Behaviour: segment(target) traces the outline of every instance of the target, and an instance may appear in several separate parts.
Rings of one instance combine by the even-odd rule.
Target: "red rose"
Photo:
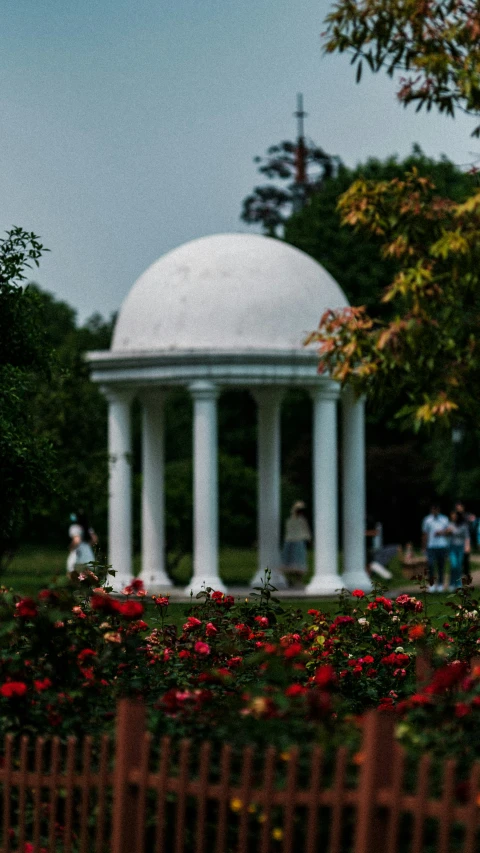
[[[221,667],[216,670],[216,673],[219,677],[224,678],[231,678],[233,677],[229,670],[225,667]]]
[[[89,658],[90,657],[98,655],[95,651],[89,648],[86,648],[81,651],[77,656],[77,660],[79,664],[83,664],[85,660]]]
[[[212,600],[215,601],[222,601],[224,597],[224,594],[220,591],[214,591],[211,596]]]
[[[451,688],[464,678],[468,668],[468,666],[465,662],[455,661],[439,669],[434,674],[432,680],[426,691],[431,694],[439,694]]]
[[[41,590],[38,594],[38,599],[41,601],[45,601],[47,602],[54,601],[58,598],[57,597],[56,593],[50,590]]]
[[[353,624],[355,620],[353,617],[347,615],[343,616],[337,616],[332,623],[329,629],[331,633],[335,633],[336,628],[344,625]]]
[[[204,656],[206,656],[210,654],[210,646],[206,643],[201,641],[197,641],[195,644],[194,649],[197,654]]]
[[[135,593],[138,595],[146,595],[143,582],[140,578],[134,578],[131,583],[124,588],[123,594],[128,595],[132,595],[130,594]]]
[[[428,705],[432,703],[432,699],[430,696],[422,694],[413,694],[409,699],[409,703],[413,706],[419,705],[421,706]]]
[[[259,625],[263,627],[267,627],[269,623],[268,618],[264,616],[255,616],[255,621],[259,623]]]
[[[92,610],[110,613],[114,612],[116,609],[116,602],[108,595],[103,593],[101,594],[93,594],[90,600],[90,606]]]
[[[284,653],[284,657],[288,659],[295,657],[302,652],[302,644],[295,642],[285,648]]]
[[[422,624],[418,624],[411,627],[408,633],[409,640],[418,640],[424,637],[425,633],[425,628]]]
[[[191,653],[187,650],[181,650],[179,653],[179,658],[182,659],[186,659],[191,657]]]
[[[47,677],[41,680],[37,679],[38,680],[34,680],[34,687],[37,692],[41,692],[47,689],[52,686],[52,684],[51,680]]]
[[[382,604],[385,609],[385,610],[390,611],[392,610],[392,600],[389,599],[383,596],[377,596],[375,600],[376,603],[381,604]]]
[[[314,678],[315,683],[322,688],[326,688],[334,683],[336,679],[335,670],[330,664],[321,665],[316,671]]]
[[[319,616],[319,611],[315,609],[310,609],[307,611],[308,615],[310,615],[315,617]]]
[[[122,617],[129,620],[137,619],[142,616],[144,609],[142,604],[138,602],[134,601],[128,601],[121,603],[117,602],[115,607],[115,611]]]
[[[471,708],[465,703],[461,702],[457,702],[455,706],[455,717],[461,718],[471,713]]]
[[[26,597],[16,603],[16,609],[17,615],[23,618],[35,618],[37,614],[37,606],[35,602],[32,598]]]
[[[307,692],[307,688],[297,683],[289,686],[285,691],[285,697],[294,697],[305,694]]]
[[[214,623],[208,622],[206,626],[206,635],[210,637],[211,636],[215,636],[217,633],[217,628],[212,624]]]
[[[169,603],[169,597],[167,596],[152,596],[152,598],[155,604],[160,607],[168,607]]]
[[[361,598],[365,597],[365,594],[363,590],[357,589],[352,592],[352,596],[359,598]]]
[[[225,665],[229,668],[235,668],[241,664],[242,662],[242,657],[240,656],[235,656],[226,661]]]
[[[10,681],[4,684],[0,687],[0,694],[6,698],[11,698],[20,697],[24,696],[27,691],[27,685],[23,682]]]
[[[186,631],[193,629],[201,625],[201,620],[197,619],[196,617],[190,616],[187,618],[187,622],[183,625],[183,630]]]
[[[380,663],[387,665],[395,666],[397,667],[409,663],[410,659],[409,656],[403,653],[391,653],[391,654],[381,659]]]

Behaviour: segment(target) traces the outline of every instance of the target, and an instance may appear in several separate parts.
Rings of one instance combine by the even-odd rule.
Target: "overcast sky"
[[[80,0],[3,0],[1,30],[2,102],[0,132],[0,230],[18,224],[41,235],[50,250],[35,277],[40,284],[78,309],[80,320],[97,311],[107,315],[118,307],[136,278],[160,255],[191,238],[218,232],[249,229],[238,219],[242,199],[258,181],[253,156],[264,152],[269,145],[295,134],[295,93],[304,92],[307,136],[351,166],[371,155],[407,154],[416,141],[432,156],[444,153],[459,164],[469,162],[480,143],[469,138],[475,123],[461,116],[456,120],[404,110],[395,99],[393,83],[385,78],[365,74],[360,85],[356,85],[347,57],[322,57],[320,32],[330,4],[325,0]]]

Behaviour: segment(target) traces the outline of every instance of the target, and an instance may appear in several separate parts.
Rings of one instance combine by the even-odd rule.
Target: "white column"
[[[279,589],[287,588],[286,579],[279,570],[280,562],[281,489],[281,403],[283,392],[275,388],[256,389],[254,396],[257,402],[258,420],[258,452],[257,456],[258,478],[258,495],[257,502],[258,524],[258,569],[251,583],[253,585],[258,585],[267,567],[271,572],[271,583]]]
[[[109,476],[109,562],[116,574],[112,584],[115,590],[120,590],[132,580],[132,505],[131,482],[131,415],[130,410],[133,393],[129,391],[117,391],[113,389],[103,389],[109,404],[108,432]]]
[[[366,519],[365,437],[365,407],[364,400],[356,398],[352,389],[347,387],[344,391],[342,397],[343,466],[343,561],[344,565],[343,584],[349,590],[359,588],[367,591],[371,589],[371,584],[365,570],[366,564],[366,543],[365,539]]]
[[[189,593],[191,589],[196,593],[204,586],[211,587],[216,590],[227,591],[218,574],[219,535],[218,528],[218,464],[217,441],[217,405],[218,389],[215,384],[207,381],[198,381],[189,386],[193,399],[193,511],[194,517],[193,540],[193,576],[186,589]]]
[[[331,382],[317,386],[311,393],[313,404],[313,506],[314,566],[314,574],[306,589],[306,593],[318,595],[332,594],[343,585],[338,572],[338,476],[337,453],[337,403],[339,392],[336,384]]]
[[[142,394],[141,400],[143,405],[142,420],[142,568],[140,576],[148,592],[157,592],[172,585],[165,568],[165,531],[164,446],[164,398],[161,390],[153,390]]]

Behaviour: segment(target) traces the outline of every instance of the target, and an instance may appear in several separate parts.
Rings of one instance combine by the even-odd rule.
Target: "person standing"
[[[470,533],[468,521],[464,513],[459,511],[454,511],[451,516],[451,520],[445,532],[449,535],[450,588],[450,592],[462,587],[462,576],[465,554],[470,552]]]
[[[474,514],[466,512],[463,502],[459,501],[455,504],[455,512],[462,514],[466,523],[469,525],[469,536],[466,542],[463,557],[463,573],[466,577],[470,576],[470,563],[471,545],[472,541],[475,542],[475,528],[478,520]]]
[[[282,557],[282,568],[290,586],[297,586],[307,571],[307,545],[311,540],[312,536],[305,512],[306,507],[304,501],[296,501],[293,505],[286,523],[284,543]]]
[[[69,529],[70,544],[67,562],[67,572],[74,571],[77,567],[86,565],[95,561],[95,557],[93,547],[98,544],[98,538],[94,530],[90,526],[85,514],[81,509],[70,516],[71,523]]]
[[[424,518],[422,524],[422,548],[426,551],[428,567],[429,581],[428,592],[442,592],[444,589],[444,572],[448,543],[448,539],[445,532],[449,525],[449,521],[447,517],[440,512],[440,508],[438,504],[433,504],[429,515]]]

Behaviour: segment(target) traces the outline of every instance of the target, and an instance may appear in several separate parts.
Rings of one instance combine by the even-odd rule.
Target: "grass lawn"
[[[26,546],[19,550],[0,579],[1,583],[25,593],[34,593],[55,576],[65,574],[66,553],[62,549]],[[220,552],[220,574],[227,586],[247,586],[257,567],[257,554],[253,549],[222,548]],[[192,574],[192,555],[185,555],[170,573],[175,585],[186,586]],[[140,555],[134,557],[134,575],[140,572]],[[310,554],[310,568],[307,576],[308,580],[312,571],[312,558]]]
[[[24,546],[16,555],[0,579],[2,584],[24,594],[34,594],[54,577],[65,573],[66,554],[61,549]],[[256,551],[249,549],[222,548],[220,552],[220,573],[227,586],[247,586],[256,569]],[[285,609],[299,609],[305,613],[310,608],[317,608],[329,613],[336,613],[338,604],[334,598],[324,599],[291,599],[281,603]],[[453,597],[447,593],[427,595],[427,606],[429,615],[439,624],[443,622],[448,611],[445,605],[448,600],[452,601]],[[177,586],[186,585],[191,576],[192,568],[191,556],[184,556],[172,573],[172,579]],[[181,625],[189,603],[172,603],[169,608],[169,620]],[[403,578],[399,561],[392,561],[393,578],[389,585],[393,588],[399,589],[412,583]],[[135,574],[140,570],[140,557],[136,556],[134,563]],[[312,556],[310,552],[308,580],[312,571]]]

